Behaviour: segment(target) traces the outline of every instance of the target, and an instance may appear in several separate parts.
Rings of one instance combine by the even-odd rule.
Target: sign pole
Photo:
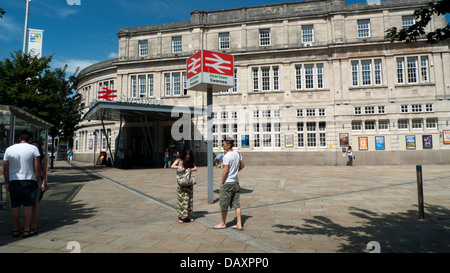
[[[214,187],[213,178],[213,137],[212,133],[213,121],[212,113],[213,107],[213,89],[212,85],[208,85],[207,88],[207,156],[208,178],[208,203],[213,205],[213,185]]]

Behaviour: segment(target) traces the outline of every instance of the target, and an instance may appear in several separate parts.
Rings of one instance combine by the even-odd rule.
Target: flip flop
[[[226,227],[221,227],[217,225],[212,228],[214,229],[225,229],[228,227],[224,226]]]
[[[243,228],[239,228],[241,229],[237,228],[236,224],[235,226],[232,227],[232,229],[236,229],[237,230],[242,231],[245,229]]]
[[[178,223],[180,224],[184,223],[184,221],[180,219],[178,219]]]

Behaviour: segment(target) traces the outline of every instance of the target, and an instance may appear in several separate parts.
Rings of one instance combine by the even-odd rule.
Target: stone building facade
[[[87,113],[98,100],[98,92],[104,87],[118,91],[114,101],[138,104],[161,103],[167,106],[187,106],[202,109],[206,108],[206,93],[184,89],[187,58],[202,49],[234,55],[235,87],[214,94],[214,112],[213,143],[215,153],[220,151],[220,139],[232,137],[249,164],[270,165],[302,164],[341,165],[346,163],[344,152],[348,144],[353,147],[357,164],[435,164],[450,163],[449,125],[450,115],[450,60],[449,41],[431,45],[421,41],[409,44],[387,41],[384,37],[386,29],[393,27],[406,27],[414,22],[413,11],[430,2],[425,0],[386,1],[355,4],[346,4],[344,0],[307,0],[305,1],[213,11],[192,11],[190,21],[119,29],[119,58],[92,65],[80,72],[84,77],[77,90],[83,95]],[[110,142],[114,154],[119,148],[130,149],[144,157],[153,156],[155,163],[166,147],[180,145],[170,140],[170,130],[175,121],[142,119],[138,121],[121,123],[116,120],[104,120],[104,128],[98,120],[85,120],[75,136],[74,144],[76,159],[89,161]],[[206,116],[194,115],[192,119],[193,129],[201,133],[202,138],[190,141],[187,145],[196,151],[201,163],[206,149]],[[149,128],[153,149],[147,153],[145,147],[149,145],[140,134],[143,127]],[[427,30],[447,25],[445,17],[434,17]]]

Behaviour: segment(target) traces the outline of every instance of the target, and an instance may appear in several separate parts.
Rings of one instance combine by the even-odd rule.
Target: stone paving
[[[222,170],[214,167],[214,204],[208,204],[207,189],[207,167],[200,167],[196,175],[197,184],[194,189],[194,200],[195,222],[178,224],[176,214],[176,193],[175,170],[167,169],[131,169],[125,170],[102,167],[92,167],[89,163],[76,162],[72,165],[58,161],[54,169],[49,171],[50,190],[44,194],[39,219],[39,235],[28,238],[13,238],[10,234],[12,230],[10,211],[0,211],[0,253],[69,252],[74,249],[86,253],[312,253],[344,252],[368,253],[368,243],[374,241],[379,243],[381,252],[450,252],[450,165],[423,166],[425,213],[426,220],[418,220],[417,191],[415,166],[282,166],[270,167],[246,166],[239,175],[241,188],[241,202],[244,231],[230,229],[235,222],[235,211],[229,211],[227,229],[221,230],[211,228],[220,221],[218,189]]]

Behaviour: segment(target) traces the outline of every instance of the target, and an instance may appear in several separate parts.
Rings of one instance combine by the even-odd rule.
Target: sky
[[[207,11],[286,2],[296,2],[288,0],[231,0],[225,1],[195,0],[57,0],[31,0],[29,11],[28,28],[44,30],[42,55],[47,56],[53,55],[52,68],[68,66],[67,73],[72,75],[77,67],[81,69],[98,62],[117,57],[118,51],[118,39],[116,35],[121,28],[185,21],[190,20],[190,12],[197,9]],[[11,52],[22,50],[25,20],[26,0],[0,0],[0,5],[6,12],[0,20],[0,60],[10,57]],[[346,0],[347,4],[360,3],[373,0]]]

